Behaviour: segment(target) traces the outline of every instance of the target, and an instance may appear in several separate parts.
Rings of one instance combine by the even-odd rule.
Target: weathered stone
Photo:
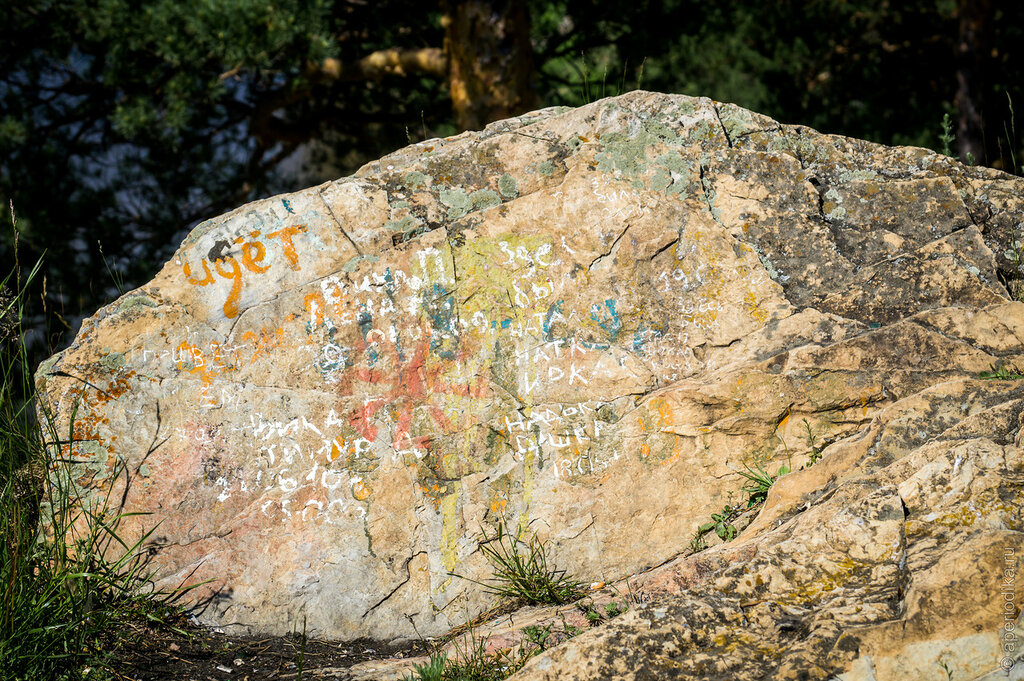
[[[571,640],[531,662],[515,679],[841,679],[845,681],[982,677],[985,673],[1020,669],[1024,657],[1018,641],[1007,650],[1004,632],[1024,624],[1020,607],[1024,587],[1018,579],[1024,547],[1024,458],[1018,445],[1002,446],[986,438],[947,440],[939,436],[883,468],[872,462],[855,464],[842,485],[822,481],[837,474],[831,451],[819,465],[782,479],[789,484],[772,489],[774,505],[738,541],[682,558],[630,581],[646,601],[604,627]],[[1019,423],[1024,385],[1013,390]],[[870,447],[885,447],[876,435]],[[895,418],[875,434],[889,430]]]
[[[490,601],[473,582],[490,574],[474,538],[502,518],[547,540],[552,559],[584,580],[613,580],[674,559],[709,513],[738,500],[743,465],[801,467],[826,449],[823,462],[784,479],[743,539],[681,562],[675,582],[704,590],[641,609],[533,664],[536,673],[645,675],[640,669],[715,670],[734,679],[743,665],[782,676],[790,667],[853,674],[866,655],[897,667],[911,663],[882,625],[900,621],[915,522],[953,511],[948,498],[921,497],[926,513],[902,495],[917,470],[901,462],[963,450],[991,494],[1014,496],[1020,444],[1016,384],[976,380],[992,363],[1024,364],[1024,304],[1010,302],[1004,284],[1015,265],[1001,252],[1024,216],[1024,181],[926,152],[822,135],[710,100],[637,92],[572,110],[552,108],[490,125],[482,132],[413,145],[366,166],[350,178],[252,204],[197,226],[154,280],[86,319],[73,346],[42,366],[36,380],[63,433],[74,416],[73,481],[88,499],[125,499],[126,509],[151,513],[126,519],[127,539],[154,525],[153,562],[164,586],[213,580],[194,594],[213,597],[201,618],[250,630],[288,632],[303,615],[312,633],[337,638],[434,636],[482,611]],[[962,538],[971,571],[989,569],[998,541],[1014,542],[1020,515],[985,509],[985,532]],[[612,667],[580,647],[593,638],[632,646]],[[935,614],[902,640],[930,645],[951,635]],[[925,581],[948,574],[936,555],[917,568]],[[980,643],[990,645],[993,620],[978,617]],[[914,602],[953,598],[937,585]]]

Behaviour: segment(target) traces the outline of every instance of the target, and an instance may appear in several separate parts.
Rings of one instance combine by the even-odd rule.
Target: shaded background
[[[5,0],[0,12],[0,198],[17,212],[17,239],[6,216],[0,248],[1,277],[19,260],[23,268],[44,256],[42,273],[32,282],[27,321],[36,360],[69,342],[83,315],[152,277],[193,225],[251,200],[347,175],[368,160],[423,138],[446,136],[540,106],[577,105],[637,88],[702,96],[739,104],[785,122],[884,143],[924,146],[1016,173],[1023,153],[1012,107],[1023,107],[1024,2],[1013,0],[847,0],[626,1],[456,0],[68,0],[64,2]]]

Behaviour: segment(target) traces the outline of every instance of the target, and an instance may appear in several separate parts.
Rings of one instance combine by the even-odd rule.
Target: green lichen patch
[[[752,244],[752,248],[757,255],[768,276],[774,281],[780,281],[781,275],[772,262],[769,256],[761,251],[756,244]]]
[[[413,188],[419,188],[426,187],[429,177],[424,173],[417,171],[413,171],[408,173],[404,176],[404,180],[408,187]]]
[[[647,154],[653,149],[689,146],[722,139],[722,133],[717,121],[700,119],[694,122],[681,133],[661,120],[657,118],[639,121],[639,125],[630,127],[629,133],[613,132],[600,137],[601,149],[595,156],[598,170],[608,173],[617,172],[631,178],[638,178],[648,173],[651,165]],[[665,185],[665,177],[673,172],[680,173],[684,168],[682,155],[673,150],[661,154],[653,163],[656,174],[658,167],[666,171],[658,178],[661,185]]]
[[[844,182],[867,181],[877,180],[879,178],[879,174],[875,171],[870,169],[856,169],[843,172],[839,174],[839,179]]]
[[[84,440],[79,442],[77,447],[79,455],[86,455],[86,458],[74,466],[72,473],[73,477],[80,479],[90,479],[96,482],[108,478],[112,470],[113,458],[106,448],[97,440]]]
[[[796,158],[804,164],[820,164],[825,163],[832,159],[834,150],[825,146],[821,139],[805,135],[795,131],[791,128],[783,128],[781,133],[773,137],[769,150],[781,152]]]
[[[440,188],[438,195],[439,201],[448,208],[447,217],[450,220],[455,220],[464,216],[472,210],[472,201],[467,193],[462,188]]]
[[[731,139],[753,132],[761,128],[754,122],[753,117],[751,112],[734,105],[727,104],[720,107],[719,112],[719,117],[726,132]]]
[[[676,106],[676,112],[681,116],[687,116],[695,114],[697,111],[697,99],[693,98],[689,98],[680,100]]]
[[[649,148],[666,143],[679,146],[682,142],[676,133],[663,124],[648,120],[633,134],[611,133],[601,137],[602,149],[595,157],[598,163],[597,169],[606,173],[617,171],[629,177],[636,177],[648,171],[647,152]]]
[[[473,210],[481,210],[501,204],[501,199],[495,191],[488,189],[481,189],[469,195]]]
[[[659,169],[655,174],[649,183],[651,188],[657,191],[666,191],[672,183],[672,178],[670,173],[663,169]]]
[[[517,181],[508,172],[499,177],[497,185],[499,191],[505,198],[514,198],[519,195]]]
[[[406,215],[400,219],[396,219],[390,220],[384,224],[384,228],[394,232],[401,232],[403,233],[411,231],[422,223],[411,215]]]
[[[693,162],[685,160],[679,151],[670,151],[660,155],[653,161],[657,169],[650,181],[650,187],[658,191],[663,191],[670,195],[675,195],[685,199],[689,194],[693,183],[694,166]]]
[[[39,363],[36,374],[42,377],[48,376],[52,371],[54,366],[60,358],[60,355],[55,355]]]
[[[676,151],[671,151],[660,155],[655,159],[655,163],[669,171],[678,173],[691,172],[693,167],[692,162],[685,160],[680,152]]]
[[[846,215],[846,209],[841,205],[843,200],[839,192],[835,188],[831,188],[824,194],[822,206],[822,211],[826,219],[831,220],[842,220]]]
[[[117,309],[118,314],[126,312],[142,307],[156,308],[159,304],[148,296],[144,294],[129,294],[120,300]]]
[[[554,172],[555,168],[554,164],[551,160],[547,160],[542,162],[537,165],[536,169],[538,173],[544,176],[551,176]]]
[[[100,360],[100,364],[111,373],[113,373],[125,366],[125,359],[123,354],[114,352],[106,355]]]

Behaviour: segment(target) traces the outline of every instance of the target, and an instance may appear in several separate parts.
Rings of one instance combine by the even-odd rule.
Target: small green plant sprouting
[[[293,638],[299,641],[300,645],[299,651],[297,657],[297,677],[296,681],[301,681],[303,676],[305,652],[307,643],[306,615],[302,617],[302,631],[298,633],[297,624],[293,634]]]
[[[439,650],[432,652],[427,663],[423,665],[413,664],[413,672],[405,677],[403,681],[501,681],[522,666],[528,658],[523,659],[522,650],[517,658],[512,660],[511,653],[487,653],[487,640],[478,638],[470,625],[468,642],[463,645],[456,642],[450,657],[447,652]]]
[[[711,514],[711,520],[699,526],[690,542],[691,552],[697,553],[707,548],[705,536],[713,530],[719,538],[727,542],[732,540],[738,535],[738,531],[731,521],[740,515],[743,509],[726,504],[720,512]]]
[[[727,504],[719,514],[712,514],[712,519],[714,522],[714,529],[717,535],[725,541],[730,541],[736,537],[737,531],[734,525],[729,522],[738,512]]]
[[[816,437],[809,423],[805,417],[802,421],[807,434],[808,447],[810,448],[811,452],[809,456],[809,465],[812,465],[820,459],[821,453],[821,448],[816,447]]]
[[[732,521],[738,517],[747,509],[753,508],[764,502],[772,485],[775,480],[791,471],[791,465],[784,464],[779,467],[776,474],[773,475],[756,463],[754,469],[745,464],[746,471],[738,471],[740,475],[747,479],[747,483],[740,490],[747,495],[746,509],[739,506],[725,505],[720,512],[711,514],[711,519],[699,526],[689,544],[692,553],[698,553],[708,548],[705,536],[713,530],[718,537],[727,543],[738,537],[738,531]],[[805,418],[804,423],[808,433],[808,440],[812,447],[812,452],[809,465],[813,464],[820,458],[821,448],[814,448],[815,437]]]
[[[582,583],[568,575],[566,571],[549,564],[546,546],[535,534],[524,541],[513,535],[501,519],[493,535],[489,535],[486,530],[481,533],[479,540],[480,549],[493,568],[493,575],[488,582],[469,580],[484,586],[488,592],[507,599],[520,599],[530,604],[565,604],[575,600],[585,593]],[[469,579],[453,573],[453,576]]]
[[[524,656],[527,652],[531,657],[563,641],[573,638],[581,633],[581,629],[566,622],[564,614],[560,614],[561,624],[561,630],[553,629],[554,624],[549,622],[546,626],[530,625],[523,628],[523,642],[528,645],[522,646],[519,657]]]
[[[613,601],[605,605],[605,611],[608,617],[612,618],[627,611],[629,607],[624,603],[617,603]]]
[[[581,51],[580,56],[582,65],[583,81],[583,94],[584,102],[588,104],[592,102],[589,79],[589,71],[587,65],[585,52]]]
[[[983,371],[979,373],[979,378],[990,380],[1020,380],[1024,379],[1024,375],[1020,369],[1012,365],[1000,365],[990,364],[990,371]]]
[[[774,476],[757,463],[754,468],[745,465],[746,470],[737,472],[749,481],[741,489],[748,497],[748,509],[764,502],[773,483],[780,477],[790,472],[790,468],[786,465],[781,465]]]
[[[717,536],[725,541],[731,541],[737,534],[736,527],[729,522],[738,515],[738,509],[726,504],[720,512],[711,514],[711,521],[703,524],[698,528],[698,533],[702,536],[714,529]]]
[[[480,550],[491,564],[493,575],[486,583],[453,573],[448,574],[480,584],[490,593],[509,600],[521,600],[531,604],[565,604],[576,600],[585,593],[582,583],[549,563],[545,544],[534,534],[525,540],[511,533],[503,518],[492,535],[482,530],[478,540]],[[436,678],[445,681],[495,681],[506,678],[523,667],[530,658],[553,644],[555,633],[570,638],[580,633],[579,628],[567,626],[563,616],[563,632],[554,632],[550,626],[528,626],[523,629],[524,636],[518,651],[490,654],[486,652],[486,641],[476,639],[470,627],[470,644],[464,648],[455,647],[455,655],[439,663],[433,655],[426,668],[414,667],[419,678],[407,677],[413,681],[432,681]]]
[[[531,625],[523,627],[519,646],[514,650],[507,649],[493,653],[487,653],[487,640],[475,637],[472,627],[468,629],[469,639],[466,645],[454,644],[454,654],[450,658],[444,651],[434,651],[425,665],[413,664],[413,673],[405,677],[403,681],[500,681],[519,671],[531,658],[559,643],[583,633],[581,629],[567,623],[562,614],[560,630],[554,628],[554,623],[550,622],[543,626]]]
[[[572,625],[567,624],[564,618],[564,615],[561,615],[563,628],[562,634],[564,635],[566,640],[573,638],[583,632],[581,628]]]
[[[807,434],[807,439],[808,445],[812,450],[815,449],[816,442],[817,438],[812,429],[810,424],[806,418],[803,418],[802,421]]]
[[[626,581],[627,591],[625,599],[625,604],[642,605],[650,600],[650,596],[644,592],[642,587],[638,589],[634,589],[634,587],[628,580]]]
[[[444,674],[447,662],[447,655],[443,652],[439,652],[431,655],[428,663],[424,665],[414,664],[413,667],[414,673],[406,677],[405,681],[444,681]]]
[[[119,271],[115,269],[112,269],[106,258],[102,248],[102,243],[97,241],[99,252],[107,272],[114,284],[119,295],[124,295],[125,291],[125,287],[123,277]]]
[[[939,139],[943,146],[941,153],[946,156],[952,156],[951,144],[956,138],[952,131],[953,125],[949,114],[947,113],[943,115],[942,125],[942,132],[939,136]]]
[[[591,606],[587,606],[584,611],[584,615],[589,623],[592,625],[596,625],[598,623],[603,619],[600,613]]]
[[[822,453],[828,443],[817,445],[817,438],[812,429],[810,424],[805,417],[802,421],[807,433],[807,440],[810,451],[807,466],[813,465],[821,459]]]
[[[406,677],[414,681],[500,681],[519,671],[531,658],[558,642],[578,635],[580,630],[567,624],[563,617],[561,631],[554,630],[551,623],[544,626],[528,626],[523,628],[523,637],[517,649],[494,653],[487,653],[486,639],[477,639],[470,629],[470,641],[466,647],[454,646],[454,656],[442,662],[437,661],[437,655],[432,656],[426,673],[415,667],[418,678]]]
[[[551,623],[543,627],[535,625],[531,625],[524,627],[523,632],[526,641],[542,650],[548,648],[548,642],[552,635],[552,624]]]

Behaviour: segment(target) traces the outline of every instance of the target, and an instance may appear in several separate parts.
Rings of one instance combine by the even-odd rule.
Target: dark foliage
[[[397,0],[73,0],[66,2],[11,0],[0,11],[0,200],[13,200],[19,214],[23,261],[47,252],[45,302],[67,325],[55,330],[49,345],[65,343],[73,325],[113,296],[150,278],[192,226],[246,201],[343,175],[358,165],[411,141],[457,132],[455,121],[473,119],[452,111],[447,55],[473,53],[458,41],[475,40],[479,50],[518,50],[512,59],[481,54],[480,72],[496,67],[531,74],[536,97],[517,96],[491,112],[528,102],[574,105],[637,88],[702,95],[733,102],[788,122],[886,143],[939,147],[944,114],[955,120],[953,151],[1013,171],[1022,154],[1010,107],[1024,105],[1024,62],[1019,53],[1024,35],[1024,4],[1005,0],[911,0],[837,0],[709,3],[638,0],[470,0],[437,4]],[[495,38],[451,33],[446,17],[469,4],[478,18],[491,11],[504,22],[529,21],[532,47],[501,42],[523,32],[509,25]],[[0,258],[13,261],[9,231],[0,245]],[[526,12],[508,9],[525,1]]]

